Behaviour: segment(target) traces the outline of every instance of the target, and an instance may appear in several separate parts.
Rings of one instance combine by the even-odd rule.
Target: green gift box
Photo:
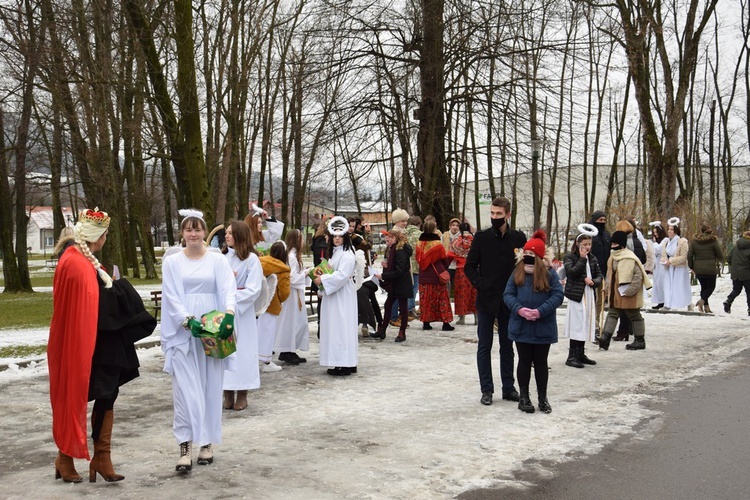
[[[221,339],[217,338],[220,326],[225,314],[226,313],[214,310],[201,316],[202,330],[200,337],[206,355],[214,358],[223,359],[230,355],[236,351],[236,341],[234,331],[227,339]]]
[[[322,274],[333,274],[334,270],[326,259],[322,259],[320,263],[315,268],[311,269],[308,275],[313,282],[320,273],[315,271],[319,269]],[[319,287],[322,291],[324,288],[322,284]]]

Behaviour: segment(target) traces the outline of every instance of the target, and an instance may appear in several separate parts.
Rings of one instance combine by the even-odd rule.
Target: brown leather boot
[[[248,391],[246,390],[237,391],[237,397],[234,403],[233,408],[234,410],[239,411],[246,409],[248,405],[247,399],[247,395]],[[199,464],[200,462],[200,456],[199,458]]]
[[[78,483],[82,482],[82,477],[77,473],[71,456],[66,455],[59,451],[55,463],[55,479],[59,479],[62,478],[64,482],[71,483]]]
[[[226,409],[233,409],[235,404],[235,398],[234,391],[229,391],[225,390],[224,392],[223,390],[223,408]]]
[[[104,480],[108,482],[120,481],[124,479],[124,476],[115,473],[112,466],[110,454],[111,440],[111,436],[113,424],[113,410],[105,410],[104,417],[98,439],[94,443],[94,455],[90,463],[89,469],[89,482],[95,482],[97,472],[101,475]],[[92,427],[96,415],[92,412]]]

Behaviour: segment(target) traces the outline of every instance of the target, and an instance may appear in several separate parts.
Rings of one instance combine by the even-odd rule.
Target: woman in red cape
[[[77,483],[83,481],[74,466],[73,458],[90,458],[87,443],[87,401],[95,400],[91,416],[94,453],[89,465],[89,480],[94,483],[97,473],[107,481],[119,481],[125,478],[113,471],[110,455],[111,437],[114,417],[113,408],[120,386],[139,376],[134,342],[153,333],[157,322],[145,309],[137,291],[124,279],[113,282],[92,253],[101,250],[106,241],[110,217],[97,209],[82,211],[75,227],[64,231],[54,251],[60,256],[53,282],[53,312],[47,351],[53,424],[53,436],[59,451],[55,464],[55,478]]]
[[[423,225],[423,232],[419,239],[416,250],[416,259],[419,265],[419,277],[420,319],[423,323],[423,330],[433,329],[429,322],[442,321],[442,331],[449,331],[455,328],[449,324],[453,318],[447,285],[440,282],[439,275],[444,272],[446,273],[451,260],[447,255],[444,247],[441,242],[440,237],[436,232],[436,223],[427,220]]]

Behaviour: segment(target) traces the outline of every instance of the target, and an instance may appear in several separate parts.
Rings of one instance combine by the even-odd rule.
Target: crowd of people
[[[261,386],[261,375],[308,361],[297,353],[308,351],[310,330],[305,305],[305,289],[309,286],[318,294],[317,311],[320,365],[330,376],[343,377],[358,373],[359,335],[384,341],[389,326],[396,327],[395,343],[405,343],[410,322],[432,331],[435,322],[448,332],[472,318],[478,335],[476,361],[482,405],[492,405],[495,391],[491,362],[496,329],[498,333],[502,400],[515,402],[522,413],[553,411],[547,394],[549,346],[558,341],[557,309],[568,299],[562,336],[570,341],[565,365],[579,369],[597,364],[584,351],[587,342],[607,351],[613,341],[634,340],[625,347],[630,351],[645,350],[646,325],[641,310],[650,290],[654,310],[692,309],[691,272],[700,284],[699,312],[712,313],[710,302],[725,255],[712,227],[704,224],[690,242],[683,236],[679,218],[651,222],[647,240],[632,217],[617,221],[610,235],[606,212],[597,211],[571,235],[572,245],[560,262],[547,244],[547,234],[538,229],[529,237],[511,226],[511,201],[498,196],[489,207],[490,227],[477,233],[465,219],[453,218],[443,234],[432,216],[422,219],[399,208],[391,213],[391,228],[382,231],[386,249],[377,256],[371,228],[358,218],[323,218],[311,240],[313,267],[304,266],[305,238],[299,229],[288,230],[283,241],[284,224],[257,207],[243,220],[233,220],[209,235],[202,212],[181,209],[180,246],[167,252],[163,260],[161,339],[165,372],[171,374],[174,406],[173,431],[180,453],[174,470],[187,473],[193,466],[193,445],[198,447],[197,464],[213,463],[213,445],[221,443],[222,410],[242,411],[248,407],[248,392]],[[139,375],[133,342],[152,333],[156,322],[144,309],[136,291],[124,280],[112,280],[93,254],[104,246],[110,216],[96,209],[83,211],[72,233],[59,241],[60,260],[54,278],[54,308],[48,352],[54,439],[59,449],[54,475],[68,482],[81,482],[72,458],[88,458],[86,402],[95,400],[91,418],[95,454],[90,465],[90,481],[98,474],[110,482],[124,479],[112,469],[110,454],[114,402],[120,386]],[[727,254],[734,288],[723,304],[727,313],[744,287],[750,315],[750,232],[744,232]],[[538,404],[532,402],[530,385],[533,368]],[[217,324],[208,344],[206,335],[215,312]],[[381,310],[377,291],[388,294]]]

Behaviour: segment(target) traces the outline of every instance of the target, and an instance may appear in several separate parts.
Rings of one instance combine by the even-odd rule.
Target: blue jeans
[[[513,341],[508,338],[508,330],[509,312],[507,308],[501,306],[501,311],[496,315],[480,311],[476,311],[478,323],[477,330],[478,341],[477,356],[477,365],[480,382],[481,393],[487,392],[494,393],[494,387],[491,362],[491,356],[494,337],[494,323],[496,318],[498,322],[499,337],[500,369],[503,393],[515,390],[515,380],[513,375],[514,361]]]
[[[417,294],[419,285],[419,274],[412,274],[413,282],[413,297],[408,299],[408,311],[414,311],[416,307],[415,298]],[[395,304],[394,304],[391,316],[391,321],[396,321],[399,317],[399,307]]]

